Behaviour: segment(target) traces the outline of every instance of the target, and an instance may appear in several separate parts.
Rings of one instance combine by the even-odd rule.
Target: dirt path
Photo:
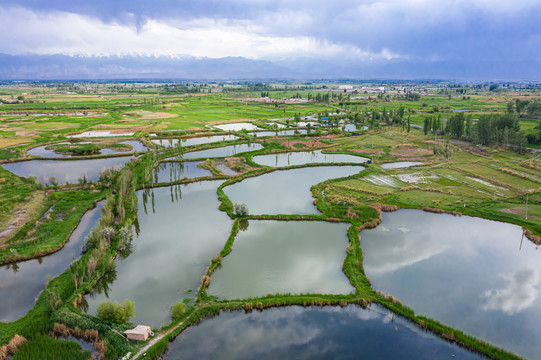
[[[161,340],[166,336],[184,324],[184,321],[179,323],[174,327],[165,332],[155,336],[150,340],[148,344],[147,344],[136,353],[132,358],[132,359],[136,359],[143,355],[147,350]]]
[[[159,334],[155,336],[142,348],[134,355],[130,358],[136,360],[137,359],[143,355],[147,350],[165,337],[177,329],[184,324],[186,320],[184,320],[165,332]],[[186,319],[189,319],[192,314],[201,309],[210,305],[211,304],[204,304],[206,305],[201,305],[194,307],[194,308],[190,314],[186,316]]]
[[[43,192],[38,192],[33,194],[31,199],[29,199],[19,206],[12,211],[12,216],[5,222],[7,226],[3,229],[0,229],[0,244],[6,243],[17,231],[29,221],[29,218],[41,204],[44,200],[45,196]]]

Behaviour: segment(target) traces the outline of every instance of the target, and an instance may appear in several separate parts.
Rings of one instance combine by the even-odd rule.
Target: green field
[[[80,159],[95,159],[133,154],[131,146],[119,144],[127,140],[138,140],[153,151],[134,154],[140,157],[120,171],[106,174],[98,182],[48,186],[42,186],[0,168],[0,231],[12,226],[12,231],[0,238],[0,265],[49,254],[61,248],[84,213],[99,200],[107,198],[100,221],[87,246],[89,250],[58,278],[51,279],[28,314],[11,323],[0,323],[0,351],[17,333],[27,339],[14,358],[35,359],[45,347],[53,349],[57,357],[89,358],[74,344],[56,340],[49,336],[60,323],[82,337],[85,331],[97,330],[102,353],[110,360],[139,351],[145,343],[126,342],[114,332],[126,330],[130,326],[84,314],[84,294],[101,284],[99,280],[114,274],[115,258],[129,255],[125,229],[138,228],[136,190],[168,185],[153,180],[160,163],[187,152],[256,141],[263,145],[262,150],[209,160],[199,167],[212,171],[205,179],[221,179],[225,182],[217,189],[220,208],[233,220],[231,235],[224,234],[224,248],[210,263],[201,280],[200,288],[184,313],[156,332],[163,339],[147,351],[148,357],[158,357],[166,348],[168,342],[188,325],[224,309],[260,309],[288,305],[336,305],[376,303],[447,339],[492,358],[517,359],[514,355],[414,312],[394,299],[377,293],[364,273],[358,230],[378,225],[381,209],[412,208],[468,215],[507,222],[522,226],[534,242],[541,233],[541,153],[526,148],[541,148],[541,142],[524,143],[526,134],[539,135],[537,115],[525,113],[508,115],[519,123],[519,129],[500,128],[493,124],[492,145],[481,145],[480,123],[493,113],[495,123],[505,118],[509,103],[519,100],[540,101],[539,92],[536,88],[488,90],[487,84],[356,84],[360,90],[353,92],[338,91],[339,84],[260,84],[66,83],[62,84],[4,83],[0,86],[0,101],[11,102],[20,95],[25,97],[19,104],[0,103],[0,163],[33,159],[26,151],[38,146]],[[355,289],[355,294],[343,295],[302,294],[270,295],[261,298],[221,301],[207,295],[208,279],[233,248],[234,235],[241,229],[246,219],[303,220],[339,221],[350,224],[348,232],[349,245],[342,269]],[[372,160],[359,175],[312,184],[312,195],[321,215],[238,215],[222,189],[226,185],[276,171],[271,167],[261,167],[252,161],[252,155],[313,149],[360,156]],[[225,133],[210,127],[221,122],[254,122],[262,131],[272,119],[293,130],[297,119],[306,117],[323,125],[325,120],[334,124],[323,131],[257,139],[242,132],[236,132],[237,139],[188,147],[172,146],[168,148],[156,146],[151,140],[185,137]],[[453,110],[466,110],[464,119],[472,119],[474,135],[453,135],[443,127],[425,135],[422,128],[408,126],[408,122],[422,127],[426,117],[439,117],[445,124],[457,115]],[[134,132],[132,136],[72,139],[66,136],[89,131]],[[381,165],[399,161],[421,162],[420,166],[386,169]],[[99,149],[120,149],[125,154],[99,155]],[[338,121],[359,125],[359,130],[347,132]],[[363,86],[386,86],[384,91],[361,90]],[[202,180],[183,178],[172,183],[183,184]],[[53,205],[54,215],[41,219],[42,214]],[[230,175],[223,170],[237,170]]]

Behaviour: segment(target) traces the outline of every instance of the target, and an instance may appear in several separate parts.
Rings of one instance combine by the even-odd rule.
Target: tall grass
[[[91,352],[87,350],[83,352],[81,351],[81,347],[76,341],[66,341],[56,340],[46,335],[37,335],[22,346],[13,358],[13,360],[56,360],[60,359],[87,360],[91,357]]]

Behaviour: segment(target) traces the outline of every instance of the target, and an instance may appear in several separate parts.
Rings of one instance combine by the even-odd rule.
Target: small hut
[[[136,325],[138,326],[133,329],[129,329],[124,332],[127,338],[131,340],[144,341],[146,341],[151,334],[151,329],[149,326],[141,325]]]

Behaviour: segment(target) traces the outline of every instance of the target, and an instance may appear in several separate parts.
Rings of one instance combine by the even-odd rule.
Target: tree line
[[[517,114],[499,114],[483,115],[474,121],[470,116],[466,117],[463,113],[457,113],[450,118],[442,121],[441,116],[425,116],[423,129],[426,136],[429,133],[439,134],[459,139],[464,138],[483,145],[499,145],[506,146],[517,152],[525,152],[528,141],[526,135],[521,131],[519,118]],[[538,132],[537,136],[541,141],[541,126],[538,125]]]

